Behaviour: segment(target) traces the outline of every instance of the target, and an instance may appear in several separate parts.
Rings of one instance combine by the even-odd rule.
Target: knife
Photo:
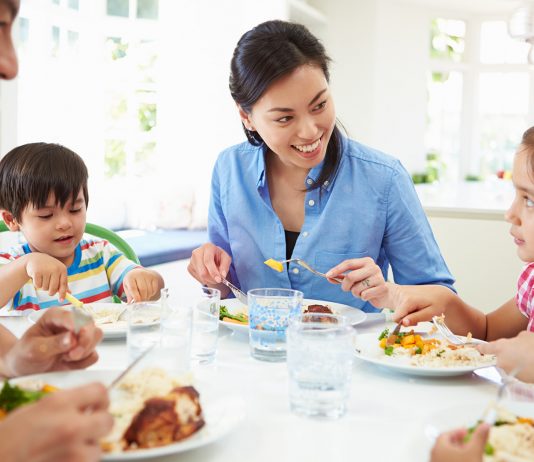
[[[126,369],[125,369],[108,385],[107,390],[109,391],[119,383],[133,368],[137,364],[151,351],[152,351],[158,343],[154,343],[154,344],[150,346],[133,361],[128,365]]]

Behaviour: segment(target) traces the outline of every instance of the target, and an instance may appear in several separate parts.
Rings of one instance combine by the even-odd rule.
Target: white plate
[[[245,404],[242,398],[221,393],[213,383],[195,383],[194,387],[199,391],[201,403],[206,424],[203,428],[189,438],[179,442],[156,448],[132,450],[120,453],[104,453],[101,460],[106,461],[124,461],[151,458],[183,452],[207,445],[224,436],[237,426],[245,417]],[[100,381],[107,386],[122,371],[112,370],[79,370],[81,371],[57,372],[34,375],[12,380],[13,383],[36,379],[63,389],[77,386],[96,381]]]
[[[310,299],[303,299],[303,307],[314,304],[328,305],[333,310],[335,314],[346,316],[349,320],[350,324],[355,325],[363,322],[366,318],[366,313],[359,309],[345,305],[333,302]],[[248,311],[248,307],[244,307],[244,305],[236,299],[226,299],[220,301],[220,305],[225,306],[230,313],[235,313],[243,311],[243,310]],[[224,321],[220,321],[221,324],[237,332],[248,333],[249,328],[248,325],[235,323]]]
[[[355,356],[359,359],[399,372],[413,375],[428,376],[455,376],[470,373],[476,369],[490,366],[493,364],[487,364],[476,366],[438,367],[419,366],[410,364],[410,357],[393,357],[385,355],[384,350],[380,348],[378,339],[380,332],[372,333],[357,335],[356,342],[356,347],[361,353],[355,352]],[[477,341],[473,338],[472,341]]]
[[[103,338],[106,339],[125,338],[127,333],[127,328],[126,313],[124,313],[119,321],[114,323],[98,324],[98,327],[102,329],[103,333]],[[117,313],[124,308],[124,304],[114,303],[90,303],[91,307],[97,312],[100,310],[111,310],[117,312]],[[36,323],[46,310],[40,310],[38,311],[33,311],[29,314],[28,318],[32,323]]]
[[[475,425],[482,417],[485,411],[490,404],[490,399],[471,402],[460,405],[449,406],[441,410],[435,412],[425,418],[424,429],[424,436],[421,441],[424,452],[424,460],[428,460],[430,452],[437,438],[441,433],[461,428],[469,428]],[[500,403],[499,406],[518,416],[530,418],[534,418],[534,403],[507,399],[503,399]]]

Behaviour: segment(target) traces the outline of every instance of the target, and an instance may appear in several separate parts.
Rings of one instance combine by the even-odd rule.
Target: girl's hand
[[[472,462],[482,462],[484,451],[490,428],[488,424],[480,424],[475,430],[468,442],[463,442],[467,432],[465,428],[444,433],[439,436],[433,449],[431,455],[431,462],[449,462],[453,461]]]
[[[211,243],[206,243],[192,252],[192,256],[188,268],[189,273],[202,284],[211,285],[220,283],[222,278],[226,278],[232,260],[230,256],[221,248]]]
[[[157,272],[142,268],[135,268],[127,273],[124,279],[123,284],[124,290],[128,303],[132,301],[140,302],[159,298],[160,292],[164,285],[162,277]]]
[[[331,278],[342,278],[341,289],[346,292],[350,291],[353,295],[371,303],[375,306],[381,308],[388,307],[389,297],[389,291],[379,266],[375,264],[374,260],[368,256],[363,258],[353,259],[346,260],[328,271],[326,275],[330,282],[337,283]]]
[[[522,331],[516,337],[509,339],[501,339],[477,346],[477,349],[483,354],[494,354],[497,358],[497,366],[502,368],[508,373],[520,365],[521,368],[515,377],[523,381],[534,383],[534,357],[531,352],[534,351],[534,332]]]
[[[32,279],[34,286],[38,289],[48,291],[50,297],[58,293],[60,303],[64,300],[66,292],[69,290],[68,285],[67,269],[65,265],[54,257],[41,253],[32,253],[27,256],[26,267],[25,267],[28,277]]]

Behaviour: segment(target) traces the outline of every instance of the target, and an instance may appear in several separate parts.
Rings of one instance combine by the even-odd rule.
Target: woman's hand
[[[13,345],[2,357],[5,370],[1,373],[11,377],[55,370],[80,369],[90,366],[97,361],[98,355],[95,350],[103,335],[101,330],[92,323],[85,326],[75,335],[73,314],[60,308],[48,308],[35,325],[31,326]]]
[[[484,451],[490,428],[488,424],[480,424],[473,433],[469,441],[465,442],[465,436],[468,434],[466,429],[455,430],[441,434],[437,440],[431,454],[431,462],[451,462],[455,461],[470,462],[482,462]]]
[[[107,412],[109,401],[106,388],[102,384],[96,383],[77,388],[53,392],[36,403],[23,406],[9,414],[0,424],[0,433],[2,437],[0,448],[0,460],[14,462],[88,462],[100,460],[100,451],[99,440],[111,430],[114,418]]]
[[[157,272],[142,268],[135,268],[128,272],[124,278],[124,282],[123,285],[125,294],[129,304],[132,300],[138,302],[157,299],[159,298],[160,292],[164,285],[163,278]]]
[[[328,271],[326,275],[330,282],[337,283],[333,278],[342,278],[341,289],[346,292],[350,291],[353,295],[371,303],[376,307],[381,308],[388,307],[389,297],[389,291],[379,266],[369,256],[364,258],[352,259],[346,260]]]
[[[206,243],[192,252],[192,256],[188,268],[189,273],[202,284],[211,285],[220,283],[222,278],[226,278],[231,262],[231,257],[221,248],[211,243]]]
[[[50,297],[58,293],[60,303],[64,300],[66,292],[68,291],[68,284],[67,269],[65,265],[57,259],[49,255],[35,252],[28,255],[26,265],[26,272],[29,278],[31,278],[35,287],[39,289],[47,291]]]
[[[482,344],[476,347],[483,354],[492,354],[496,355],[497,361],[497,366],[503,368],[508,374],[517,367],[521,367],[516,377],[522,381],[534,383],[534,357],[531,352],[534,351],[534,332],[522,331],[516,337],[509,339],[500,339],[486,344]]]

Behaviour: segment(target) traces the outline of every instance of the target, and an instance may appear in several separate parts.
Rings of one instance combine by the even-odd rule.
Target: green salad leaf
[[[219,319],[223,321],[223,318],[230,318],[242,323],[248,323],[248,317],[247,315],[243,313],[231,314],[226,307],[226,306],[221,305],[220,308],[220,312]]]
[[[8,381],[5,381],[2,389],[0,392],[0,408],[4,409],[7,412],[14,410],[22,405],[32,403],[38,400],[47,393],[43,391],[33,391],[25,390],[15,385],[11,385]]]

